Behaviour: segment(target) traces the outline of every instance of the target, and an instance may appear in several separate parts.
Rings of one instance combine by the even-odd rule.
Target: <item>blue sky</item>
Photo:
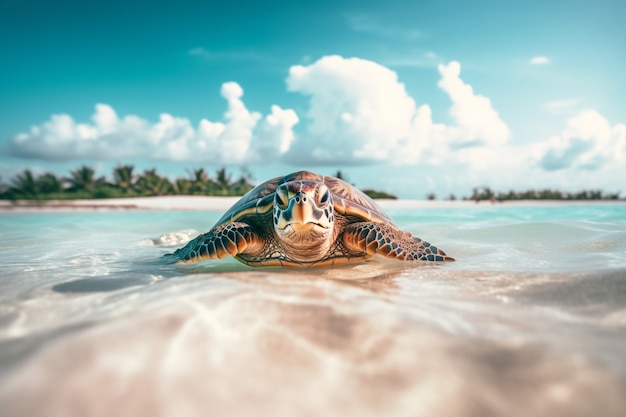
[[[133,163],[138,171],[153,167],[170,176],[184,176],[188,169],[204,166],[211,171],[225,165],[236,174],[245,166],[258,181],[305,167],[330,175],[340,169],[358,186],[383,189],[405,197],[423,198],[427,193],[469,195],[472,187],[485,185],[500,190],[549,187],[571,190],[590,187],[619,192],[626,174],[626,76],[626,29],[623,23],[626,7],[622,1],[552,1],[502,2],[418,1],[246,2],[135,1],[127,2],[5,0],[0,4],[1,64],[0,91],[0,175],[4,181],[25,168],[62,174],[82,164],[94,165],[104,175],[117,163]]]

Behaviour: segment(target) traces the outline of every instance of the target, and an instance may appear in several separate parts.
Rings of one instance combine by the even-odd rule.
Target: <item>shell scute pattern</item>
[[[277,187],[288,182],[302,180],[308,180],[322,182],[327,186],[333,195],[334,203],[334,210],[339,214],[357,217],[363,220],[393,224],[391,218],[374,202],[368,196],[345,181],[334,177],[324,176],[308,171],[299,171],[288,175],[271,179],[257,186],[246,194],[219,219],[215,226],[237,221],[244,215],[253,213],[261,214],[273,209],[273,197]]]

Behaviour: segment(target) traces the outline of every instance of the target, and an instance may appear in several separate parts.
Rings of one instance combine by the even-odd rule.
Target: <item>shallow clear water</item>
[[[434,208],[397,207],[386,210],[402,228],[448,251],[458,262],[441,264],[411,264],[378,259],[343,267],[305,270],[251,269],[231,259],[188,266],[164,265],[157,258],[186,241],[196,231],[206,231],[222,215],[217,212],[105,212],[0,214],[0,416],[259,416],[355,415],[360,416],[625,415],[626,404],[626,205],[593,205],[440,207]]]

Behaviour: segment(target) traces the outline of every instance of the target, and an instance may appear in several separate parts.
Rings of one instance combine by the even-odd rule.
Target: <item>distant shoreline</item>
[[[190,196],[158,196],[156,197],[140,197],[97,199],[56,200],[18,200],[14,202],[7,200],[0,200],[0,213],[47,212],[104,211],[225,211],[238,201],[242,197]],[[479,206],[488,207],[542,207],[576,205],[603,205],[626,204],[625,200],[515,200],[499,202],[482,201],[478,202],[463,200],[450,201],[446,200],[420,200],[404,199],[388,200],[382,199],[376,201],[383,209],[406,208],[467,208]]]

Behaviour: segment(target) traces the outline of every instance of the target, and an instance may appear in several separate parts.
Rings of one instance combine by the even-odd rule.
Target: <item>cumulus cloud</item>
[[[327,56],[308,66],[297,65],[290,68],[287,85],[289,91],[298,92],[310,97],[309,109],[306,115],[308,119],[307,132],[295,141],[290,156],[297,159],[301,155],[306,155],[318,162],[358,161],[386,160],[401,139],[407,136],[415,110],[415,102],[407,93],[403,84],[399,83],[395,72],[374,62],[357,58],[346,59],[339,56]]]
[[[550,59],[546,56],[540,55],[539,56],[535,56],[530,59],[529,62],[532,65],[545,65],[550,63]]]
[[[374,62],[357,58],[345,58],[338,56],[327,56],[308,66],[299,65],[291,67],[287,81],[288,90],[310,96],[307,132],[296,139],[289,156],[296,159],[304,155],[319,163],[388,161],[407,164],[416,163],[421,157],[435,163],[450,158],[450,148],[472,145],[500,145],[506,142],[510,135],[508,127],[499,117],[489,99],[474,93],[472,87],[460,79],[460,64],[454,61],[439,67],[441,78],[439,85],[450,97],[453,104],[451,113],[456,125],[449,126],[433,122],[431,108],[426,104],[417,107],[415,100],[406,92],[404,84],[400,83],[396,73],[388,68]]]
[[[295,137],[293,127],[300,121],[295,111],[291,109],[283,109],[276,104],[271,107],[271,113],[265,117],[260,125],[255,137],[251,144],[250,156],[253,162],[266,162],[274,160],[288,151]]]
[[[279,161],[296,165],[364,164],[373,162],[445,164],[456,162],[482,168],[488,161],[484,159],[477,160],[476,155],[487,155],[479,149],[501,147],[510,138],[509,128],[500,118],[489,99],[474,92],[472,87],[461,79],[461,65],[455,61],[439,66],[440,80],[438,85],[452,99],[451,115],[454,122],[450,125],[434,122],[432,108],[427,104],[418,105],[394,71],[373,61],[337,56],[327,56],[309,64],[291,66],[286,82],[288,91],[305,95],[310,102],[302,123],[294,110],[272,105],[269,114],[264,115],[248,109],[243,100],[244,90],[235,82],[225,82],[220,90],[228,108],[220,121],[202,119],[195,126],[189,119],[164,113],[153,123],[133,115],[120,117],[110,105],[98,104],[90,123],[78,123],[68,114],[53,115],[51,119],[13,138],[11,151],[16,155],[47,160],[148,158],[181,161],[198,161],[211,164],[265,163]],[[204,50],[193,51],[200,56]]]
[[[246,107],[241,99],[244,90],[235,82],[229,82],[222,85],[221,94],[226,100],[229,108],[225,114],[226,123],[213,123],[205,119],[200,121],[200,131],[196,141],[192,142],[187,148],[191,151],[206,155],[208,153],[218,156],[220,160],[230,162],[242,162],[247,159],[254,128],[262,116],[256,112],[250,112]]]
[[[272,106],[272,112],[263,119],[260,113],[249,111],[242,100],[243,90],[235,81],[222,84],[221,94],[227,103],[227,110],[222,121],[213,122],[203,118],[195,128],[188,119],[162,113],[154,124],[133,115],[120,118],[111,106],[104,104],[97,104],[91,123],[78,123],[68,114],[53,115],[49,121],[32,127],[29,132],[17,134],[12,141],[12,152],[16,155],[48,160],[97,159],[119,159],[137,157],[182,161],[186,160],[220,164],[233,164],[256,160],[260,148],[266,155],[272,152],[281,153],[292,139],[289,131],[299,121],[293,110],[284,110],[277,106]],[[255,145],[250,145],[254,139]]]
[[[461,68],[459,62],[453,61],[446,65],[440,65],[439,70],[441,78],[437,85],[448,94],[453,103],[450,113],[457,123],[459,131],[457,134],[459,142],[463,145],[481,143],[488,145],[502,145],[510,138],[510,132],[508,127],[501,119],[488,98],[475,94],[472,87],[460,78]]]
[[[622,164],[625,158],[626,146],[626,125],[619,123],[611,127],[608,120],[595,110],[585,110],[568,120],[566,127],[562,133],[554,136],[534,147],[534,158],[536,163],[546,171],[553,171],[570,168],[594,170],[610,165]]]
[[[134,116],[128,116],[120,119],[113,108],[105,104],[97,104],[92,119],[92,123],[76,123],[70,115],[64,114],[53,115],[50,120],[40,125],[33,126],[28,133],[20,133],[12,140],[12,150],[16,155],[48,160],[66,160],[92,158],[100,155],[106,158],[120,158],[129,155],[139,155],[150,148],[151,140],[149,125],[146,121]]]

